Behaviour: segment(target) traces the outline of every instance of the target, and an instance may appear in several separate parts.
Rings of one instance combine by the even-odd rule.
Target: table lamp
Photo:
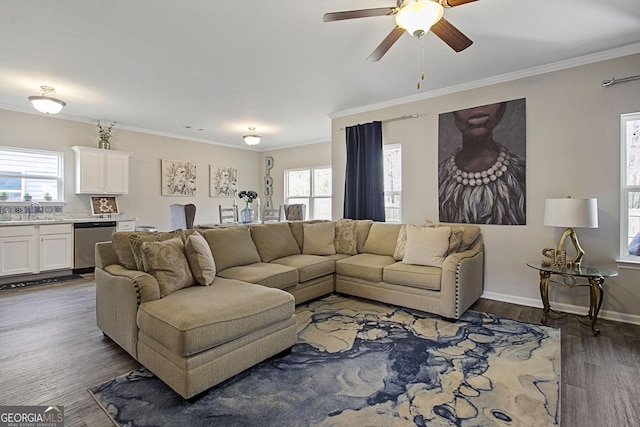
[[[568,197],[566,198],[551,198],[545,200],[544,221],[545,226],[567,227],[559,241],[556,251],[556,255],[560,253],[564,245],[566,238],[570,237],[576,251],[576,258],[566,264],[576,268],[580,267],[583,258],[585,254],[578,241],[577,235],[574,228],[598,228],[597,198],[591,198],[581,199]]]

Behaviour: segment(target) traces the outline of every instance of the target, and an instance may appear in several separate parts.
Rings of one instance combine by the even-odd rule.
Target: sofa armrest
[[[483,291],[484,277],[484,257],[482,242],[474,244],[469,250],[448,255],[445,259],[442,270],[441,288],[443,309],[445,317],[455,318],[459,318],[473,303],[479,299]]]
[[[101,268],[95,267],[96,293],[96,319],[98,327],[110,338],[137,359],[137,342],[138,338],[137,315],[139,305],[144,302],[160,299],[159,287],[155,278],[147,273],[128,270],[117,264]]]

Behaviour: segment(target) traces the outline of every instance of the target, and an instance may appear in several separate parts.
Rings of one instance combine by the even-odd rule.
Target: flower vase
[[[110,143],[108,139],[100,139],[99,144],[99,148],[109,150],[110,148]]]
[[[246,202],[246,206],[245,209],[241,210],[240,215],[240,221],[243,223],[249,223],[253,222],[253,212],[251,208],[250,202]]]

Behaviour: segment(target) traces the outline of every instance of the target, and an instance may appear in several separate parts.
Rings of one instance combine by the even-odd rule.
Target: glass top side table
[[[601,307],[604,293],[602,285],[607,277],[618,276],[618,271],[606,268],[582,265],[578,267],[573,266],[569,266],[563,269],[548,265],[544,265],[539,261],[527,262],[527,266],[539,270],[540,280],[540,292],[543,305],[543,311],[544,315],[540,323],[547,325],[549,318],[549,313],[551,310],[549,302],[549,283],[556,283],[571,288],[582,286],[590,286],[590,304],[589,311],[587,315],[591,321],[591,328],[594,336],[598,336],[600,331],[596,326],[597,317]],[[575,278],[586,278],[589,284],[578,284]],[[552,274],[562,277],[561,281],[551,279]]]

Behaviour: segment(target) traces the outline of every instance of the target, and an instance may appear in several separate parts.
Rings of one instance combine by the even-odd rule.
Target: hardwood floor
[[[65,405],[65,426],[111,426],[111,422],[88,393],[87,389],[138,367],[138,363],[109,339],[103,336],[95,321],[95,287],[90,276],[82,281],[17,291],[0,292],[0,405]],[[593,337],[589,327],[581,325],[573,316],[551,322],[553,326],[561,328],[562,344],[562,391],[561,406],[563,426],[596,427],[637,425],[640,415],[640,406],[637,402],[640,395],[640,327],[604,320],[599,322],[601,333],[600,337]],[[534,308],[480,299],[471,309],[538,324],[542,310]]]

